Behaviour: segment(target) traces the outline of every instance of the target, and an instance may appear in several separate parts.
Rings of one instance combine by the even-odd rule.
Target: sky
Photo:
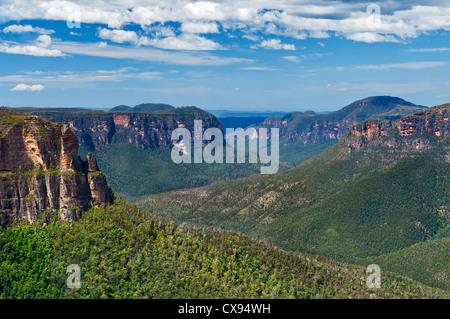
[[[119,1],[81,0],[77,1],[0,0],[0,105],[10,106],[110,108],[122,104],[133,106],[145,102],[170,104],[176,106],[196,106],[209,110],[296,111],[333,111],[362,98],[377,95],[397,96],[414,103],[429,106],[450,102],[450,1],[356,1],[268,0],[246,1],[240,0],[188,1],[184,0],[148,1],[139,0]]]

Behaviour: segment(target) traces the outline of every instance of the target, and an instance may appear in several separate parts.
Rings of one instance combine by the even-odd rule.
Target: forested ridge
[[[339,263],[331,259],[307,254],[288,252],[233,232],[187,225],[180,226],[150,214],[119,198],[116,204],[100,208],[93,208],[85,212],[82,219],[70,225],[61,221],[54,221],[45,226],[22,224],[0,229],[0,298],[447,298],[448,294],[387,272],[383,273],[383,284],[381,289],[369,289],[366,285],[365,268]],[[66,287],[67,268],[72,263],[81,267],[81,289],[70,289]]]

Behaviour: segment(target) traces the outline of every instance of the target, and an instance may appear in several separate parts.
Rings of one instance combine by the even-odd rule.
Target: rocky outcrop
[[[366,120],[376,119],[395,120],[405,115],[413,113],[423,109],[423,107],[416,105],[399,98],[387,96],[376,96],[356,101],[337,111],[326,114],[318,114],[312,111],[300,112],[296,112],[281,116],[279,115],[269,117],[259,126],[269,128],[275,127],[279,128],[280,137],[289,143],[301,142],[304,144],[316,144],[338,139],[345,134],[346,128],[354,125]]]
[[[430,133],[439,137],[450,137],[450,126],[449,122],[450,112],[450,105],[445,105],[443,106],[435,107],[401,118],[396,124],[398,131],[401,136],[410,136],[419,133]]]
[[[29,116],[11,111],[6,108],[0,108],[0,223],[7,224],[15,220],[26,220],[32,223],[43,221],[53,212],[58,212],[59,218],[70,222],[80,218],[82,210],[88,207],[110,203],[112,199],[112,194],[104,175],[99,169],[93,153],[88,155],[87,161],[83,161],[78,155],[78,149],[79,145],[76,137],[67,125],[57,124],[50,122],[36,116]]]
[[[436,137],[450,137],[450,105],[445,105],[427,109],[401,118],[395,121],[383,120],[375,120],[362,122],[347,128],[345,135],[340,139],[340,144],[348,144],[350,151],[358,150],[369,144],[381,146],[386,146],[392,149],[396,149],[404,147],[408,149],[414,149],[419,150],[431,148],[432,144],[431,140]]]
[[[324,115],[318,113],[313,117],[301,119],[301,123],[292,122],[283,118],[275,119],[277,118],[269,118],[260,126],[268,128],[275,127],[280,128],[280,137],[284,138],[289,143],[294,143],[300,141],[304,144],[315,144],[340,138],[345,132],[346,128],[359,122],[355,119],[330,120]]]
[[[171,139],[171,134],[173,130],[179,127],[184,127],[193,132],[194,128],[194,119],[202,120],[204,128],[213,127],[222,128],[222,126],[215,116],[196,107],[182,107],[159,112],[136,112],[114,111],[93,111],[81,110],[77,112],[69,112],[62,109],[54,110],[28,110],[28,114],[37,115],[53,122],[65,124],[70,127],[82,145],[93,151],[93,150],[100,149],[110,144],[128,143],[134,145],[139,148],[148,148],[169,147],[174,143]]]

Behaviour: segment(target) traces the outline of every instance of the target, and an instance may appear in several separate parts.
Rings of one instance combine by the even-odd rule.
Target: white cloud
[[[37,27],[33,27],[30,25],[11,25],[9,26],[4,28],[3,31],[5,33],[19,33],[30,32],[42,34],[52,34],[56,31],[52,30],[49,30]]]
[[[15,88],[9,89],[12,91],[40,91],[44,89],[45,88],[44,86],[39,84],[33,85],[27,85],[23,83],[21,83],[14,87]]]
[[[309,37],[314,38],[329,38],[330,36],[331,35],[327,32],[321,31],[319,30],[309,31]]]
[[[115,30],[105,29],[103,28],[99,30],[98,35],[100,38],[109,40],[113,42],[120,43],[129,42],[133,43],[137,43],[139,39],[138,35],[133,31],[120,30],[116,29]]]
[[[200,36],[193,34],[181,34],[183,35],[163,38],[158,38],[140,37],[139,44],[147,46],[152,46],[157,48],[173,50],[219,50],[223,47],[218,43]]]
[[[100,47],[95,43],[86,43],[54,41],[52,47],[67,53],[92,56],[120,59],[132,59],[156,62],[161,62],[180,65],[211,66],[217,66],[234,64],[239,63],[246,63],[253,62],[253,60],[240,58],[226,57],[221,57],[201,52],[179,52],[165,51],[151,48],[137,47],[128,48],[111,45],[104,47]]]
[[[219,33],[219,31],[218,27],[216,23],[199,23],[187,22],[182,24],[181,29],[182,32],[189,33],[205,34],[212,33]]]
[[[449,64],[449,62],[429,61],[423,62],[416,62],[398,63],[390,64],[370,65],[366,65],[356,66],[351,69],[354,70],[375,70],[380,71],[394,69],[411,69],[416,70],[437,67],[444,66]]]
[[[251,41],[256,42],[260,40],[260,37],[255,35],[250,34],[246,34],[242,36],[242,37]]]
[[[165,37],[172,37],[176,36],[175,30],[173,27],[167,26],[154,26],[152,27],[143,27],[143,28],[147,33],[151,33],[153,36],[158,38]]]
[[[46,87],[57,87],[64,88],[85,87],[87,86],[92,87],[93,83],[100,82],[110,83],[115,82],[122,82],[131,79],[135,79],[147,81],[161,78],[162,73],[154,71],[145,71],[143,72],[131,67],[125,67],[120,69],[110,70],[70,71],[49,71],[45,72],[41,71],[28,71],[20,72],[20,74],[0,76],[0,83],[23,83],[10,90],[18,91],[19,90],[40,90],[44,88],[38,85],[34,86],[25,85],[24,83],[40,83]]]
[[[217,50],[222,49],[221,45],[213,41],[197,35],[189,33],[176,36],[174,32],[169,29],[161,29],[151,30],[160,35],[170,35],[165,37],[158,37],[138,36],[137,32],[115,29],[116,30],[100,29],[98,35],[100,38],[105,39],[118,43],[130,42],[139,45],[148,46],[152,46],[157,48],[173,50]]]
[[[119,29],[128,24],[137,24],[147,28],[157,22],[163,24],[169,21],[179,22],[186,32],[200,33],[216,31],[214,23],[218,30],[244,30],[248,33],[256,34],[260,32],[273,35],[302,39],[307,37],[320,38],[336,35],[350,40],[370,43],[375,42],[392,42],[408,40],[433,31],[450,30],[450,3],[446,1],[414,1],[407,4],[398,0],[380,2],[381,12],[380,23],[376,25],[370,24],[366,13],[368,1],[302,0],[293,1],[287,0],[274,1],[264,0],[256,1],[234,0],[194,1],[186,0],[144,0],[122,1],[80,0],[75,3],[70,1],[26,0],[2,0],[0,7],[0,22],[40,19],[66,21],[78,15],[81,23],[97,23],[106,24],[110,28]],[[195,25],[203,25],[204,31],[196,31],[191,28]]]
[[[280,69],[265,67],[245,67],[240,69],[244,70],[248,70],[265,71],[277,71]]]
[[[336,89],[337,92],[343,92],[352,93],[359,92],[362,94],[370,95],[373,94],[387,94],[394,95],[414,93],[431,91],[435,89],[433,85],[429,83],[388,83],[370,82],[368,83],[339,83],[332,86],[337,88]]]
[[[52,41],[50,36],[46,35],[41,35],[35,40],[35,44],[39,47],[46,48],[50,46]]]
[[[0,43],[0,52],[10,54],[15,54],[35,56],[46,57],[61,57],[66,55],[59,50],[55,49],[49,49],[41,46],[27,45],[10,45],[6,43]],[[39,41],[36,40],[40,45],[44,45],[48,44],[48,39],[42,39]]]
[[[360,33],[353,33],[345,34],[346,39],[352,40],[360,42],[372,43],[379,42],[402,42],[394,36],[392,35],[384,35],[376,33],[366,32],[362,32]]]
[[[408,52],[439,52],[450,51],[450,48],[424,48],[422,49],[413,49],[405,50]]]
[[[107,42],[103,41],[102,41],[98,43],[97,44],[96,46],[100,48],[104,48],[107,47]]]
[[[299,62],[299,58],[296,56],[283,56],[282,59],[293,62]]]
[[[266,49],[283,50],[295,50],[295,45],[291,44],[283,44],[280,39],[272,39],[268,40],[263,40],[258,46]]]

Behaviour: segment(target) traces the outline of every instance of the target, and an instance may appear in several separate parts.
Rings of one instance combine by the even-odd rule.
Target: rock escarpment
[[[450,137],[450,105],[443,105],[417,112],[411,115],[405,116],[395,121],[383,120],[374,120],[362,122],[347,128],[346,132],[340,141],[341,144],[348,144],[350,151],[357,150],[369,144],[373,145],[386,146],[393,149],[404,147],[408,149],[414,149],[418,150],[431,148],[431,139],[438,137]]]
[[[86,161],[81,160],[78,154],[79,145],[76,137],[67,125],[53,123],[36,116],[30,116],[4,108],[0,108],[0,224],[7,224],[15,220],[26,220],[32,223],[40,221],[45,222],[52,212],[58,212],[59,218],[70,222],[79,219],[84,208],[110,203],[112,199],[112,193],[103,174],[99,169],[94,156],[90,153]]]
[[[278,115],[269,117],[260,125],[267,128],[278,127],[280,131],[280,135],[286,142],[291,143],[300,142],[304,144],[317,144],[332,140],[338,139],[345,134],[346,128],[359,123],[359,122],[374,119],[396,120],[401,117],[424,109],[425,108],[396,97],[384,96],[376,96],[356,101],[337,111],[325,114],[318,114],[312,111],[300,112],[296,112],[284,115]]]
[[[60,123],[68,125],[72,130],[82,145],[92,151],[99,149],[111,144],[129,143],[139,148],[147,148],[170,147],[173,143],[171,139],[171,134],[173,130],[179,127],[184,127],[193,132],[194,126],[194,119],[202,120],[204,128],[213,127],[222,128],[221,124],[214,115],[195,107],[183,107],[155,112],[99,111],[76,109],[22,109],[29,114],[36,115],[56,123]]]

